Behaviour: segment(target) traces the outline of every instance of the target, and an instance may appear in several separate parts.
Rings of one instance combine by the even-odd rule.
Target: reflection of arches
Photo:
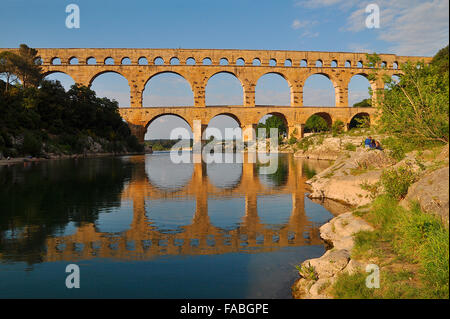
[[[205,99],[206,105],[243,105],[243,92],[244,94],[243,86],[240,80],[234,73],[227,71],[220,71],[209,77],[205,89]]]
[[[370,116],[368,113],[362,112],[353,116],[349,123],[348,122],[348,127],[349,129],[361,127],[369,127],[370,125]]]
[[[171,71],[165,71],[152,75],[146,82],[142,93],[143,99],[143,107],[160,106],[194,106],[194,97],[191,85],[181,74]]]
[[[207,165],[207,175],[209,180],[212,185],[218,188],[230,189],[234,189],[238,187],[241,183],[242,171],[242,163],[216,163],[212,163]]]
[[[130,107],[130,88],[129,83],[125,76],[120,73],[116,71],[107,70],[98,73],[93,76],[89,82],[89,86],[92,90],[96,92],[97,96],[102,97],[106,97],[109,99],[117,101],[120,107]]]
[[[192,179],[194,171],[194,167],[193,163],[174,163],[166,158],[168,157],[166,156],[151,155],[146,157],[145,162],[145,171],[150,184],[162,191],[167,192],[174,192],[183,189]]]
[[[275,173],[269,174],[259,174],[259,180],[261,184],[270,188],[276,186],[282,186],[287,185],[289,176],[289,166],[287,162],[283,160],[283,156],[278,156],[274,154],[270,154],[268,155],[273,163],[273,161],[277,162],[276,169]],[[264,165],[257,163],[255,167],[259,168]]]
[[[370,99],[369,88],[371,88],[371,84],[367,78],[367,74],[360,73],[352,76],[349,82],[348,87],[348,101],[350,106],[352,106],[356,103],[360,102],[367,99]]]
[[[304,83],[303,90],[304,106],[335,106],[336,98],[336,86],[333,82],[328,74],[324,73],[316,73],[311,75],[306,79]]]
[[[256,83],[255,92],[255,104],[260,105],[283,105],[287,106],[290,105],[291,99],[291,93],[290,84],[284,75],[280,73],[274,72],[268,72],[260,77]]]

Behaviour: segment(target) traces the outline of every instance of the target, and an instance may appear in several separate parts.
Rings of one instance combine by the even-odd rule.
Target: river
[[[249,163],[243,154],[234,154],[243,157],[243,163],[172,163],[168,153],[159,152],[148,155],[56,160],[0,167],[0,298],[266,298],[291,298],[291,287],[298,275],[295,267],[305,259],[319,257],[326,251],[319,235],[319,227],[333,217],[329,211],[306,197],[305,181],[328,166],[328,162],[297,159],[289,154],[279,154],[276,173],[263,174],[259,163]],[[80,288],[67,289],[66,284],[66,267],[69,263],[79,266]]]

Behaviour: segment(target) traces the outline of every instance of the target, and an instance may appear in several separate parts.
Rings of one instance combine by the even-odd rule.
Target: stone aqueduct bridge
[[[426,64],[432,58],[426,57],[412,57],[389,54],[380,54],[382,68],[366,68],[366,53],[319,52],[307,51],[216,50],[212,49],[43,49],[38,49],[38,53],[42,60],[45,74],[60,72],[68,74],[77,83],[89,86],[97,76],[107,72],[115,72],[125,77],[129,81],[131,107],[119,109],[122,117],[129,123],[133,133],[142,142],[148,125],[159,116],[170,114],[178,116],[187,122],[193,131],[194,141],[199,141],[210,120],[217,115],[225,114],[233,117],[244,131],[244,140],[254,138],[251,128],[255,127],[263,115],[274,114],[281,116],[289,128],[288,134],[298,133],[302,137],[304,124],[311,115],[318,114],[325,118],[329,124],[338,120],[348,124],[355,115],[364,113],[374,120],[375,108],[353,108],[348,106],[348,85],[353,75],[361,75],[367,77],[369,73],[393,75],[402,74],[398,68],[403,62],[423,60]],[[142,108],[143,92],[146,84],[152,77],[165,72],[175,73],[185,78],[190,84],[194,98],[194,107],[158,107]],[[230,73],[238,78],[243,88],[243,106],[205,107],[205,90],[208,80],[216,74],[221,72]],[[258,79],[268,73],[280,74],[290,86],[291,106],[255,106],[255,89]],[[307,78],[314,74],[322,74],[331,80],[335,89],[335,107],[303,107],[303,87]],[[374,96],[385,87],[381,79],[370,82]],[[139,64],[143,57],[148,61],[147,65]],[[198,128],[194,128],[194,120],[200,121]],[[208,66],[202,63],[208,58],[211,62]],[[88,64],[88,60],[95,58],[95,64]],[[113,64],[106,64],[107,60],[113,60]],[[58,58],[61,64],[55,64]],[[78,64],[71,64],[76,59]],[[158,60],[164,62],[154,64]]]

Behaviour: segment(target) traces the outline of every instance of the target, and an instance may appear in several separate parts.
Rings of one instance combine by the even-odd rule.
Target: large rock
[[[311,259],[307,260],[302,263],[302,268],[309,269],[313,268],[315,272],[319,279],[328,278],[332,277],[346,267],[350,259],[350,254],[348,250],[343,249],[337,250],[338,249],[333,249],[327,251],[324,255],[318,258]]]
[[[361,185],[372,185],[378,182],[383,168],[392,165],[394,162],[384,151],[374,150],[359,149],[358,151],[352,152],[347,156],[343,156],[338,159],[335,164],[318,174],[307,182],[311,187],[312,191],[309,197],[316,198],[327,198],[346,203],[353,206],[358,206],[367,204],[372,201],[372,193]]]
[[[401,202],[401,206],[408,208],[411,201],[417,201],[424,212],[437,215],[442,221],[448,225],[449,221],[449,166],[436,170],[422,177],[415,183],[411,185],[405,198]]]
[[[334,218],[329,222],[325,224],[320,227],[320,235],[323,239],[331,244],[334,248],[339,249],[345,249],[349,251],[353,248],[354,242],[353,235],[361,231],[373,231],[373,227],[363,219],[359,217],[354,216],[352,212],[348,212],[338,216]]]
[[[316,136],[312,137],[313,145],[309,147],[307,151],[300,150],[293,155],[296,157],[312,159],[329,160],[335,160],[345,152],[346,152],[345,147],[349,144],[356,146],[360,146],[363,141],[363,137],[330,137]]]

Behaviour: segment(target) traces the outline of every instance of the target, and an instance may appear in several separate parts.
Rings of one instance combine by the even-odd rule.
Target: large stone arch
[[[245,97],[245,85],[244,83],[237,73],[231,70],[228,70],[224,68],[223,69],[217,70],[214,71],[205,76],[204,82],[203,86],[205,91],[205,105],[207,104],[206,101],[207,94],[206,90],[208,85],[213,77],[220,74],[226,74],[234,76],[239,82],[242,90],[242,104],[239,105],[244,105]]]
[[[147,77],[143,84],[143,87],[145,87],[151,79],[159,75],[166,74],[168,73],[175,74],[182,77],[190,86],[193,93],[193,85],[191,81],[189,76],[182,71],[180,70],[158,70]]]
[[[172,115],[170,116],[175,116],[181,119],[187,123],[192,131],[192,123],[184,117],[182,115],[178,114],[175,112],[163,112],[165,113],[161,113],[154,116],[149,119],[147,119],[145,125],[144,124],[146,131],[150,125],[157,119],[163,116]]]
[[[372,123],[371,115],[367,112],[358,112],[352,116],[346,124],[348,129],[355,128],[357,127],[357,119],[367,119],[368,123],[366,123],[370,126]]]
[[[322,117],[327,123],[330,130],[333,123],[333,119],[332,115],[328,112],[324,111],[319,111],[317,112],[312,112],[306,117],[305,122],[305,124],[307,120],[314,115],[316,115]]]
[[[75,84],[77,83],[75,79],[67,72],[56,70],[52,71],[48,71],[44,73],[43,74],[43,79],[45,80],[48,76],[60,74],[64,75],[70,78],[73,82]],[[62,81],[59,82],[64,86]]]
[[[256,103],[256,92],[258,85],[259,82],[260,84],[260,81],[264,76],[273,74],[279,76],[285,80],[288,86],[290,91],[289,93],[290,97],[289,98],[290,100],[289,105],[292,105],[292,101],[293,99],[292,97],[294,93],[293,90],[293,86],[289,77],[284,73],[280,71],[276,70],[268,70],[270,71],[263,72],[260,74],[258,74],[255,84],[255,105]]]
[[[143,104],[143,100],[144,94],[146,87],[152,79],[164,74],[171,74],[176,75],[182,78],[185,82],[189,84],[189,88],[191,92],[192,96],[192,103],[191,107],[195,105],[195,95],[194,91],[193,84],[188,76],[183,72],[172,70],[162,70],[156,72],[152,74],[144,81],[140,92],[136,94],[140,94],[140,98],[142,102],[141,105],[144,106]]]
[[[104,69],[100,71],[90,75],[89,80],[88,86],[91,87],[94,80],[100,76],[107,73],[114,73],[119,75],[126,79],[129,84],[129,80],[126,75],[115,69],[111,69],[107,68],[109,69]],[[131,90],[131,86],[129,85],[130,86],[130,90]]]
[[[309,79],[313,76],[317,75],[322,76],[328,79],[331,83],[334,89],[334,99],[335,103],[334,105],[335,107],[340,105],[341,103],[341,95],[345,93],[340,91],[342,90],[341,89],[339,85],[339,81],[332,75],[326,72],[322,71],[314,71],[316,72],[311,72],[306,74],[302,82],[303,91],[303,95],[305,93],[304,89],[307,81]]]
[[[242,126],[242,122],[239,116],[231,111],[226,111],[224,112],[215,112],[210,114],[206,119],[207,124],[214,118],[221,115],[228,116],[233,119],[237,122],[239,126]]]
[[[361,76],[365,78],[368,81],[372,91],[375,92],[377,88],[377,85],[375,81],[371,80],[370,79],[369,74],[365,72],[354,72],[348,76],[347,83],[347,90],[349,97],[350,95],[350,87],[349,89],[350,83],[355,76]],[[351,106],[353,105],[348,105]],[[372,105],[374,105],[373,103]],[[349,99],[350,101],[350,98]]]

